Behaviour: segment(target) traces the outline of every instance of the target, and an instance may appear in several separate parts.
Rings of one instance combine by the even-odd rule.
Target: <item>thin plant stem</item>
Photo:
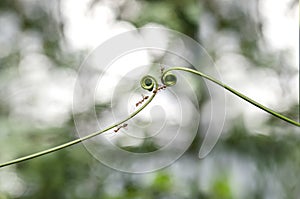
[[[108,131],[126,122],[135,116],[145,108],[153,99],[158,92],[154,92],[150,97],[141,107],[131,114],[125,119],[116,123],[115,124],[104,129],[93,133],[81,138],[76,139],[72,141],[62,144],[58,146],[29,155],[19,158],[0,164],[0,168],[18,163],[35,158],[41,156],[60,150],[65,148],[79,143]],[[273,110],[268,108],[246,96],[216,79],[198,71],[189,68],[181,67],[171,67],[163,72],[162,76],[166,75],[168,72],[177,70],[182,71],[189,72],[200,76],[220,86],[246,101],[259,108],[278,118],[298,127],[300,127],[300,123],[280,114]],[[158,89],[158,85],[157,81],[153,78],[155,85],[155,89]]]
[[[153,93],[145,103],[138,109],[132,113],[125,119],[114,124],[104,129],[93,133],[88,135],[81,138],[76,139],[72,141],[62,144],[52,148],[35,153],[19,158],[0,164],[0,168],[18,163],[35,158],[41,156],[60,150],[65,148],[79,143],[94,137],[110,130],[126,122],[134,117],[139,113],[152,101],[156,94],[157,93]],[[158,84],[156,80],[153,77],[153,79],[155,83],[155,89],[159,88],[158,87]]]
[[[178,70],[192,73],[200,76],[210,81],[211,81],[227,90],[239,97],[250,103],[255,106],[276,117],[289,123],[298,127],[300,127],[300,123],[285,116],[281,114],[280,114],[273,110],[255,101],[241,93],[234,89],[230,87],[218,80],[205,74],[195,70],[189,68],[183,67],[171,67],[164,71],[163,76],[169,72],[172,71]]]

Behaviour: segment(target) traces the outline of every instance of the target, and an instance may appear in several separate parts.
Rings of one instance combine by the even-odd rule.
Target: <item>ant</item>
[[[136,107],[143,103],[143,102],[149,98],[149,96],[146,96],[142,95],[143,99],[136,103]]]
[[[163,65],[161,63],[160,66],[160,71],[162,75],[165,69]]]
[[[162,85],[160,86],[152,92],[155,94],[160,90],[162,90],[168,87],[166,85]]]
[[[116,129],[115,128],[114,132],[118,132],[121,128],[124,128],[128,126],[127,122],[126,124],[125,122],[124,124],[120,126]]]

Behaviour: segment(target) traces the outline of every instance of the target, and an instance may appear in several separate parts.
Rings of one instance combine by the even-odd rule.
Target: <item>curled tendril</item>
[[[176,76],[171,72],[177,70],[182,71],[189,72],[202,77],[210,81],[211,81],[227,90],[248,102],[261,109],[280,119],[285,121],[298,127],[300,127],[300,123],[295,121],[280,114],[274,111],[251,99],[216,79],[198,71],[189,68],[181,67],[171,67],[163,72],[161,80],[163,84],[167,87],[172,86],[176,84],[177,80]],[[153,99],[158,92],[152,92],[152,94],[149,98],[141,107],[131,114],[125,119],[117,123],[102,130],[93,133],[81,138],[71,141],[49,149],[36,153],[16,159],[11,161],[0,164],[0,168],[3,167],[21,162],[41,156],[50,153],[54,152],[59,150],[76,144],[101,134],[123,124],[135,116],[145,108]],[[160,88],[156,79],[150,75],[146,75],[141,79],[140,83],[142,88],[149,91],[156,91]]]
[[[149,91],[152,91],[155,86],[155,85],[157,82],[154,77],[150,76],[151,75],[147,75],[143,77],[140,82],[142,88]]]
[[[244,95],[236,90],[230,87],[218,80],[205,74],[195,70],[189,68],[181,67],[171,67],[163,72],[162,77],[163,79],[167,79],[166,78],[171,71],[175,71],[176,70],[188,72],[202,77],[222,87],[227,90],[246,101],[272,115],[295,126],[300,127],[300,123],[289,118],[280,114],[273,110],[268,108],[261,104]]]
[[[170,72],[166,72],[165,74],[164,72],[161,78],[162,83],[168,87],[171,86],[175,85],[177,82],[177,78],[175,74],[174,76],[174,74]]]

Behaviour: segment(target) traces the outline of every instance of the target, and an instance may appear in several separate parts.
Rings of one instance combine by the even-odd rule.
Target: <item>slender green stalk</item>
[[[296,126],[300,127],[300,123],[289,118],[280,114],[273,110],[268,108],[261,104],[244,95],[241,93],[230,87],[218,80],[214,79],[214,78],[195,70],[189,68],[181,67],[171,67],[164,71],[163,76],[169,72],[171,71],[178,70],[192,73],[200,76],[213,82],[227,90],[241,98],[255,106],[265,111],[278,118]]]
[[[3,167],[18,163],[35,158],[41,156],[60,150],[65,148],[79,143],[96,136],[108,131],[126,122],[135,116],[140,112],[152,101],[156,94],[157,93],[153,93],[150,97],[141,107],[131,114],[125,119],[116,123],[115,124],[104,129],[93,133],[81,138],[62,144],[58,146],[29,155],[19,158],[0,164],[0,168]],[[158,84],[156,80],[153,78],[152,78],[155,84],[155,89],[157,89],[158,88]]]
[[[124,123],[129,120],[135,116],[145,108],[153,99],[158,92],[154,92],[150,97],[141,107],[131,114],[125,119],[117,123],[102,130],[93,133],[86,136],[60,145],[49,149],[45,150],[26,156],[19,158],[0,164],[0,168],[3,167],[18,163],[38,157],[44,155],[60,150],[65,148],[79,143],[108,131]],[[189,68],[181,67],[171,67],[163,72],[162,77],[167,74],[171,71],[178,70],[192,73],[200,76],[211,81],[227,90],[248,102],[257,107],[265,111],[278,118],[296,126],[300,127],[300,123],[293,120],[274,111],[253,100],[223,83],[222,82],[211,77],[205,74],[195,70]],[[158,89],[158,84],[156,80],[152,78],[155,84],[155,89]]]

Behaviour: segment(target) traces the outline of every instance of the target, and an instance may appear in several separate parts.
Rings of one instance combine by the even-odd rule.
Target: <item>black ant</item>
[[[166,85],[162,85],[160,86],[152,92],[155,94],[160,90],[162,90],[168,87]]]
[[[142,95],[143,99],[136,103],[136,107],[143,103],[143,102],[149,98],[149,96],[146,96]]]
[[[165,69],[161,63],[160,66],[160,71],[162,75]]]
[[[128,126],[127,122],[126,124],[125,122],[124,124],[120,126],[116,129],[115,128],[114,132],[118,132],[121,128],[124,128]]]

